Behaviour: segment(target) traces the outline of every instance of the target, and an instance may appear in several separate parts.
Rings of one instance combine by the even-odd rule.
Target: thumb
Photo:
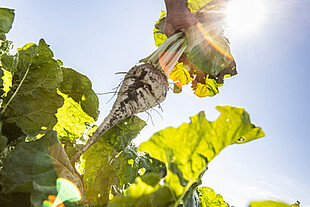
[[[164,32],[167,37],[171,36],[175,31],[173,27],[170,23],[166,21],[164,25]]]

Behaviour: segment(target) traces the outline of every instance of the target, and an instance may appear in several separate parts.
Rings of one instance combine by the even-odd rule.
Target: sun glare
[[[228,29],[232,31],[233,34],[243,35],[247,35],[250,33],[254,32],[258,32],[261,26],[265,19],[266,11],[266,9],[264,5],[263,0],[231,0],[227,8],[227,17]]]

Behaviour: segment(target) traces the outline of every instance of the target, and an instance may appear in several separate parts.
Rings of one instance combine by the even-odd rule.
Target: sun
[[[264,4],[263,0],[231,0],[228,5],[226,11],[226,18],[228,26],[228,28],[235,36],[235,34],[242,35],[247,35],[254,32],[258,32],[262,25],[265,20],[266,12],[266,8]]]

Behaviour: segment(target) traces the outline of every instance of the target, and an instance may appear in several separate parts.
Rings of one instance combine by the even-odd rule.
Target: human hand
[[[198,22],[195,17],[191,14],[190,10],[185,6],[184,1],[185,0],[165,0],[167,11],[167,16],[165,21],[164,30],[165,33],[168,37],[175,33],[179,31],[183,32],[185,34],[188,28],[198,23]]]

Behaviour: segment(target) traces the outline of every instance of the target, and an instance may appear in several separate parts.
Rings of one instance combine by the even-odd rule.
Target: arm
[[[164,29],[166,35],[169,36],[175,33],[176,32],[181,31],[186,34],[187,29],[192,26],[198,23],[197,22],[197,21],[186,6],[186,0],[165,0],[165,2],[167,13]]]

